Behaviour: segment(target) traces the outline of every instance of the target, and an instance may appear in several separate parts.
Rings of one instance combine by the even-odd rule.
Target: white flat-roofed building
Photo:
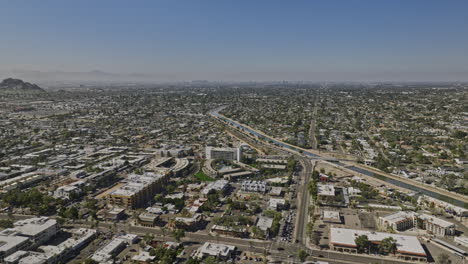
[[[332,250],[348,253],[357,253],[357,246],[355,242],[356,238],[362,235],[366,235],[371,243],[378,244],[384,239],[390,237],[396,240],[397,251],[396,252],[396,256],[400,259],[408,261],[418,261],[427,262],[427,256],[417,237],[389,233],[350,229],[340,228],[330,228],[329,245]]]
[[[229,183],[227,180],[216,180],[218,181],[211,182],[201,191],[204,196],[208,195],[211,191],[222,191],[226,189],[228,187]]]
[[[318,184],[317,187],[317,195],[320,196],[327,196],[325,197],[335,196],[335,188],[333,185],[329,184]]]
[[[0,262],[4,260],[5,258],[6,257],[18,251],[23,250],[27,250],[30,246],[30,242],[28,238],[26,237],[18,236],[14,235],[8,236],[10,235],[0,235]]]
[[[68,200],[75,195],[79,195],[82,192],[80,188],[76,186],[70,185],[65,185],[57,188],[54,192],[54,193],[53,197],[56,198],[64,199]]]
[[[257,221],[257,223],[256,225],[260,230],[265,231],[266,231],[272,227],[273,222],[273,218],[262,216],[260,216]]]
[[[96,251],[91,257],[91,258],[99,263],[113,263],[113,262],[112,258],[118,254],[126,247],[127,243],[124,239],[118,238],[114,238],[114,239],[103,247]]]
[[[236,251],[236,247],[231,245],[221,244],[217,243],[205,242],[204,244],[193,253],[193,257],[197,259],[202,259],[206,257],[210,257],[210,256],[218,258],[222,260],[227,260],[233,257],[233,255]]]
[[[155,260],[156,256],[151,256],[149,252],[145,251],[142,251],[132,257],[132,261],[134,261],[138,263],[149,263]]]
[[[323,210],[322,213],[321,217],[324,222],[332,223],[336,223],[339,224],[343,221],[341,221],[341,217],[340,212],[336,211]]]
[[[42,244],[48,240],[58,232],[59,228],[56,219],[50,219],[47,217],[38,217],[36,218],[32,218],[18,221],[14,223],[14,230],[19,234],[17,235],[28,237],[34,245],[38,245]]]
[[[284,207],[286,203],[285,199],[275,198],[270,198],[270,199],[268,203],[268,208],[271,209],[276,210],[280,210]]]
[[[6,258],[4,262],[8,264],[42,264],[55,263],[56,259],[52,256],[47,255],[46,253],[30,251],[18,251],[17,253],[13,254]]]
[[[282,191],[282,187],[271,187],[270,191],[269,192],[270,195],[273,196],[281,196]]]
[[[241,148],[219,148],[208,146],[206,148],[206,159],[212,159],[229,160],[233,160],[240,161],[242,156],[242,153]]]

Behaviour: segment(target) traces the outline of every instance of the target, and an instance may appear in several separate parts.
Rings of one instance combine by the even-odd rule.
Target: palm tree
[[[397,247],[396,241],[395,239],[391,237],[386,237],[388,238],[383,239],[380,244],[379,247],[379,252],[382,254],[387,254],[391,253],[395,254]]]

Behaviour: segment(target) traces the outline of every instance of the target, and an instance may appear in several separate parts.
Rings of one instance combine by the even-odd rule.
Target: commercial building
[[[281,196],[283,188],[282,190],[282,187],[271,187],[270,192],[269,190],[269,195],[272,196]]]
[[[187,230],[192,231],[198,230],[203,224],[203,215],[198,213],[190,217],[177,217],[176,216],[175,221],[173,226],[170,226],[172,229],[179,228]]]
[[[13,231],[17,233],[17,235],[23,236],[28,238],[34,246],[38,246],[46,242],[53,236],[58,232],[59,228],[56,219],[50,219],[47,217],[38,217],[36,218],[32,218],[18,221],[14,223],[14,228],[8,229],[3,230],[7,232],[9,231]]]
[[[139,221],[137,222],[142,226],[148,227],[152,227],[156,226],[156,224],[160,216],[161,215],[150,213],[144,212],[146,213],[141,213],[138,217]]]
[[[270,199],[268,203],[268,208],[274,210],[282,210],[286,204],[286,203],[285,199],[277,198],[270,198]]]
[[[214,159],[227,160],[231,160],[240,161],[242,157],[242,153],[241,148],[217,148],[209,146],[207,146],[206,149],[206,159]]]
[[[157,192],[161,191],[163,186],[167,183],[168,174],[158,174],[146,173],[145,175],[141,175],[133,174],[128,176],[123,185],[107,194],[107,197],[110,203],[119,207],[132,209],[143,206],[154,197]]]
[[[232,258],[236,250],[236,246],[221,244],[217,243],[205,242],[200,248],[195,251],[194,252],[192,256],[197,259],[201,259],[212,256],[217,258],[221,260],[227,260]]]
[[[227,189],[229,185],[229,182],[226,180],[218,180],[214,182],[210,182],[201,192],[204,196],[206,196],[212,191],[223,191]]]
[[[90,258],[100,263],[108,264],[114,263],[113,257],[117,255],[125,248],[130,244],[136,243],[138,239],[138,236],[133,234],[123,234],[116,237],[110,242],[95,252]]]
[[[11,264],[34,263],[58,263],[66,259],[71,254],[81,249],[94,239],[97,231],[91,229],[79,228],[81,229],[72,230],[73,236],[69,238],[61,243],[57,245],[51,245],[41,246],[37,249],[41,252],[27,251],[19,251],[5,258],[5,263]]]
[[[211,229],[211,231],[218,234],[236,237],[245,237],[247,234],[247,229],[243,227],[228,226],[218,225],[213,225]]]
[[[323,212],[322,210],[321,218],[323,221],[324,222],[330,223],[341,224],[342,222],[340,212],[336,211],[334,211],[324,210]]]
[[[58,226],[56,220],[45,217],[39,217],[37,218],[33,218],[22,220],[15,222],[13,228],[8,228],[0,232],[0,261],[3,261],[4,258],[18,251],[24,251],[32,248],[36,248],[48,240],[58,232]]]
[[[54,198],[58,198],[68,200],[72,198],[80,196],[82,193],[82,186],[86,185],[85,184],[85,181],[78,181],[71,184],[66,185],[58,187],[54,192]]]
[[[267,232],[272,226],[273,222],[273,218],[262,216],[260,216],[257,221],[256,226],[261,230],[265,232]]]
[[[397,258],[408,261],[416,261],[427,262],[427,256],[417,237],[380,232],[339,228],[330,228],[329,243],[330,249],[341,252],[352,253],[357,253],[357,246],[355,242],[356,238],[363,235],[367,236],[370,242],[377,245],[384,239],[390,237],[396,240],[396,244],[397,248],[396,253]]]
[[[95,252],[91,257],[91,259],[98,262],[99,263],[113,263],[113,259],[112,258],[117,255],[127,246],[127,242],[124,239],[120,238],[114,238],[113,240]]]
[[[317,194],[319,199],[326,199],[330,197],[334,197],[335,195],[335,188],[333,185],[329,184],[318,184],[317,187]]]
[[[4,261],[5,257],[6,257],[16,252],[21,250],[25,250],[29,249],[30,245],[30,240],[26,237],[11,235],[0,235],[0,262]]]

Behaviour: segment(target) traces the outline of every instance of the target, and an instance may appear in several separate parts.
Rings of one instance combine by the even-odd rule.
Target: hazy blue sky
[[[23,70],[58,71],[78,72],[96,70],[119,73],[171,74],[181,79],[267,79],[266,75],[281,79],[316,79],[322,75],[329,79],[352,79],[358,76],[378,76],[382,79],[401,76],[421,75],[440,76],[444,78],[468,78],[468,0],[398,0],[378,1],[374,0],[274,1],[235,0],[231,1],[214,0],[166,1],[115,1],[93,0],[23,1],[1,1],[0,32],[0,70],[18,69]]]

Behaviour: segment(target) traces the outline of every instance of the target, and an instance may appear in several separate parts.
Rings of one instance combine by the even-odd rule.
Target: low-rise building
[[[260,216],[257,221],[256,226],[261,230],[265,232],[267,232],[272,226],[273,222],[273,218],[262,216]]]
[[[120,238],[114,238],[112,241],[105,245],[94,253],[91,257],[91,259],[98,262],[99,263],[113,263],[113,257],[117,255],[127,246],[127,242],[124,239]]]
[[[85,184],[85,182],[83,181],[76,181],[76,182],[66,185],[58,187],[54,192],[54,198],[58,198],[68,200],[78,197],[82,194],[82,188]]]
[[[282,190],[282,187],[271,187],[270,192],[269,190],[269,195],[274,196],[281,196],[283,188]]]
[[[179,228],[191,231],[198,230],[201,226],[203,223],[203,215],[198,213],[190,217],[176,217],[175,219],[174,226],[171,226],[171,228]]]
[[[206,197],[211,191],[223,191],[227,189],[229,185],[229,182],[226,180],[216,180],[218,181],[211,182],[201,191],[202,195]]]
[[[341,224],[342,222],[340,212],[336,211],[333,211],[325,210],[323,211],[322,212],[321,217],[324,223],[325,222],[330,223]]]
[[[241,190],[243,191],[250,192],[254,192],[265,193],[267,190],[267,183],[264,181],[256,181],[246,180],[241,183]]]
[[[160,216],[161,215],[150,213],[148,213],[144,212],[146,213],[141,213],[138,217],[139,220],[138,223],[143,226],[148,227],[152,227],[156,226],[157,223]]]
[[[330,249],[347,253],[357,253],[357,246],[355,242],[356,238],[363,235],[367,236],[370,242],[377,245],[384,239],[390,237],[396,240],[396,244],[397,248],[396,253],[397,258],[408,261],[416,261],[427,262],[427,256],[417,237],[388,233],[359,230],[340,228],[330,228],[329,243]]]
[[[335,196],[335,188],[333,185],[329,184],[320,184],[320,182],[317,186],[317,197],[319,201],[324,201],[326,202],[331,199],[333,200]]]
[[[14,235],[0,235],[0,262],[3,261],[8,256],[18,251],[30,249],[31,244],[27,237],[18,236]]]
[[[218,234],[236,237],[245,237],[247,233],[247,229],[244,227],[227,226],[217,225],[213,225],[211,229],[211,231]]]
[[[231,245],[221,244],[217,243],[205,242],[202,246],[195,251],[192,256],[197,259],[203,259],[210,256],[215,257],[221,260],[226,260],[231,259],[234,255],[236,251],[236,247]]]
[[[58,232],[59,228],[56,219],[51,219],[47,217],[38,217],[36,218],[32,218],[18,221],[14,223],[14,228],[3,230],[6,231],[11,230],[15,232],[19,235],[29,238],[33,246],[38,246],[46,242]]]
[[[286,204],[286,203],[285,199],[275,198],[270,198],[269,202],[268,203],[268,208],[274,210],[282,210]]]

